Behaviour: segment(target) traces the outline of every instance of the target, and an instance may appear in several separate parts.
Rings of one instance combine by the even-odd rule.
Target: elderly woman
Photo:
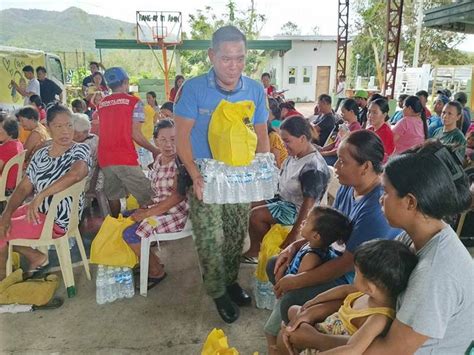
[[[288,309],[293,305],[302,305],[317,295],[338,285],[352,283],[354,279],[354,251],[363,242],[377,238],[393,239],[400,231],[390,227],[383,214],[380,202],[383,192],[380,176],[382,172],[382,162],[384,158],[384,146],[379,137],[373,132],[366,130],[360,130],[351,133],[343,140],[338,149],[338,159],[335,165],[335,171],[341,186],[337,193],[333,207],[348,216],[352,223],[353,229],[348,241],[338,257],[331,260],[308,272],[296,275],[288,275],[279,279],[275,279],[279,269],[286,266],[305,241],[304,239],[297,240],[281,252],[277,258],[270,259],[266,269],[270,280],[275,283],[275,292],[277,297],[281,297],[281,317],[286,323],[288,319]],[[277,319],[267,323],[266,328],[267,333],[272,334],[278,333],[281,322]],[[303,317],[312,317],[308,312],[301,315]]]
[[[19,153],[23,151],[23,144],[18,140],[19,130],[18,121],[1,116],[0,116],[0,174],[2,173],[5,165],[8,161]],[[18,171],[18,166],[14,166],[9,172],[6,183],[6,194],[8,195],[12,193],[16,186],[16,179]]]
[[[173,121],[169,120],[160,120],[156,126],[154,133],[155,143],[161,153],[157,156],[150,172],[151,186],[154,193],[153,204],[141,209],[136,210],[132,213],[131,217],[136,223],[124,231],[124,239],[130,246],[139,258],[140,257],[141,245],[141,238],[148,238],[151,234],[158,233],[168,233],[180,231],[184,228],[187,219],[189,206],[185,196],[179,194],[177,190],[177,172],[176,157],[175,130]],[[164,266],[156,254],[151,252],[149,262],[148,290],[155,286],[166,277]]]
[[[97,158],[98,136],[94,134],[90,133],[91,129],[91,124],[87,115],[82,113],[74,113],[72,116],[72,121],[74,132],[73,140],[77,143],[83,143],[89,146],[91,163],[87,182],[86,183],[85,190],[87,193],[91,189],[95,190],[101,187],[103,182],[103,174],[99,173],[97,162]]]
[[[0,279],[4,278],[7,253],[7,245],[9,240],[22,238],[31,239],[36,239],[40,237],[48,209],[54,194],[62,191],[85,178],[88,174],[90,149],[87,145],[75,143],[73,139],[74,132],[72,126],[70,109],[58,104],[49,109],[47,115],[47,122],[52,138],[52,144],[39,150],[34,154],[23,178],[8,201],[6,208],[0,219]],[[47,263],[48,257],[36,249],[25,247],[17,247],[16,250],[25,256],[29,264],[29,271],[35,272]],[[59,236],[64,234],[69,222],[71,208],[69,199],[65,199],[60,204],[54,226],[54,235]],[[33,198],[30,203],[25,203],[26,198],[33,194]]]
[[[245,257],[256,257],[260,248],[260,244],[264,236],[270,229],[273,224],[294,225],[283,245],[284,248],[297,239],[304,220],[314,204],[319,202],[326,190],[330,175],[328,167],[321,155],[311,143],[311,128],[309,123],[305,118],[297,116],[288,118],[280,125],[281,137],[286,147],[289,157],[283,162],[279,180],[279,197],[265,202],[256,207],[251,211],[249,233],[251,240],[251,246]]]

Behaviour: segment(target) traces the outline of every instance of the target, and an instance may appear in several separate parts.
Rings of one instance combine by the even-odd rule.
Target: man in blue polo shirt
[[[196,247],[198,252],[206,291],[214,300],[218,311],[224,321],[232,324],[239,316],[239,306],[249,305],[252,299],[239,285],[237,281],[243,242],[248,230],[249,204],[206,204],[202,202],[204,181],[194,160],[212,158],[208,137],[209,124],[214,110],[223,99],[233,103],[248,100],[255,102],[255,111],[252,121],[258,140],[256,152],[262,153],[270,151],[266,123],[268,116],[266,98],[262,85],[251,79],[242,75],[245,64],[246,50],[246,36],[234,26],[226,26],[218,29],[212,36],[212,47],[207,51],[213,67],[207,74],[185,81],[175,104],[174,112],[177,131],[177,152],[192,179],[194,194],[190,195],[190,216],[192,221]]]

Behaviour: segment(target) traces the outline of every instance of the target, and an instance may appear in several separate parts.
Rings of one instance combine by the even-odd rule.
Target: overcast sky
[[[194,13],[196,9],[202,9],[207,5],[211,6],[218,15],[223,12],[227,0],[179,0],[154,2],[139,0],[129,1],[105,0],[9,0],[0,0],[0,9],[13,8],[34,9],[34,8],[47,10],[62,11],[72,6],[78,7],[89,13],[105,16],[129,22],[135,22],[135,10],[168,11],[181,11],[183,15],[183,31],[187,30],[186,22],[190,13]],[[337,29],[337,0],[255,0],[257,12],[266,14],[267,20],[261,35],[270,36],[277,34],[284,23],[291,21],[299,25],[303,34],[312,34],[313,26],[318,26],[322,35],[336,35]],[[468,35],[466,41],[457,48],[474,52],[474,35]],[[250,0],[236,0],[237,6],[243,9],[249,8]]]

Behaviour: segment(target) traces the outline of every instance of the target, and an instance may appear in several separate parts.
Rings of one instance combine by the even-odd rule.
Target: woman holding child
[[[383,193],[380,178],[384,156],[383,143],[377,135],[371,131],[361,130],[353,132],[340,144],[338,152],[338,159],[335,165],[335,171],[341,185],[336,196],[334,207],[348,217],[352,223],[352,231],[343,251],[339,251],[336,257],[310,270],[294,275],[286,275],[281,278],[275,277],[275,293],[281,300],[281,317],[286,323],[288,320],[288,309],[293,305],[302,305],[316,295],[336,286],[352,283],[354,278],[354,251],[363,242],[377,238],[394,238],[400,231],[391,228],[383,215],[380,203],[380,199]],[[280,273],[280,268],[286,268],[305,241],[300,239],[290,245],[280,253],[278,257],[270,260],[267,266],[267,272],[270,280]],[[279,321],[265,328],[267,334],[277,335],[280,327]]]
[[[474,270],[471,256],[462,244],[454,231],[443,219],[468,209],[472,202],[468,179],[457,156],[450,147],[443,146],[440,142],[427,142],[422,146],[406,152],[388,161],[383,178],[384,193],[382,199],[384,212],[390,224],[405,231],[397,238],[402,242],[410,242],[419,260],[410,277],[405,291],[401,292],[393,303],[396,313],[393,322],[384,329],[379,329],[366,336],[326,335],[313,328],[312,324],[321,321],[324,316],[301,322],[302,312],[291,310],[289,327],[283,330],[283,337],[287,338],[290,348],[314,348],[321,351],[336,348],[326,353],[337,353],[358,344],[357,353],[372,354],[461,354],[466,352],[473,338],[472,323],[474,316]],[[322,300],[317,297],[304,306],[307,310]],[[386,266],[382,265],[371,267],[371,273],[380,273]],[[281,351],[285,354],[285,346],[280,344]],[[381,250],[373,255],[378,259]],[[310,340],[310,344],[303,339]]]

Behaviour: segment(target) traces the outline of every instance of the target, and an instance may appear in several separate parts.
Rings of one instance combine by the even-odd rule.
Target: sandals
[[[167,277],[167,273],[165,272],[163,276],[159,277],[148,277],[148,281],[147,288],[148,291],[155,287],[156,286]],[[136,278],[135,276],[135,287],[138,291],[140,288],[140,279],[138,275]]]
[[[241,263],[247,264],[251,264],[255,265],[258,264],[258,259],[255,257],[241,256]]]
[[[40,265],[34,269],[29,270],[24,274],[26,275],[25,280],[27,279],[36,278],[44,276],[45,270],[46,272],[49,268],[49,261],[47,258],[46,261],[41,265]]]
[[[63,298],[55,297],[54,298],[50,300],[47,304],[39,306],[33,305],[32,308],[33,311],[38,310],[43,310],[56,309],[62,306],[64,302]]]

